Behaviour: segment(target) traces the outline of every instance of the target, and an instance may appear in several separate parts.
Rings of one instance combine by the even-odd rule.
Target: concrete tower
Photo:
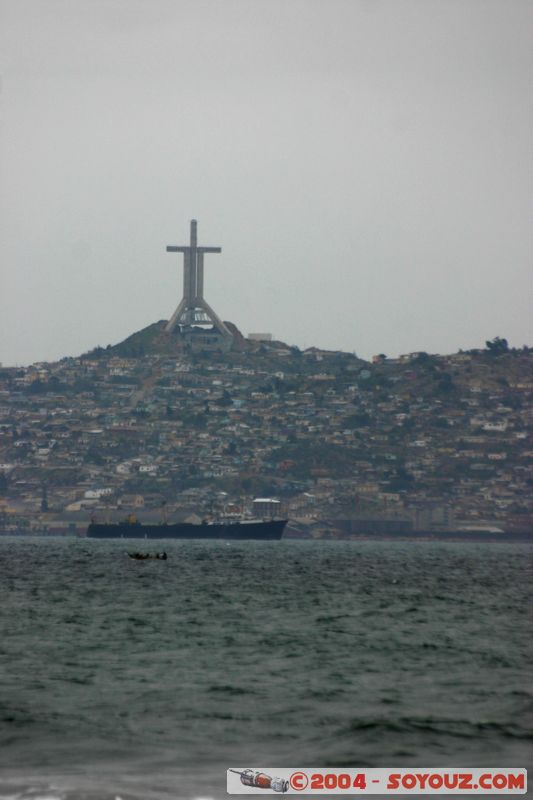
[[[207,332],[207,325],[210,331],[215,331],[222,340],[225,346],[229,346],[233,338],[231,332],[205,300],[203,295],[204,287],[204,253],[221,253],[221,247],[211,247],[197,246],[197,220],[191,220],[190,227],[190,244],[186,246],[166,246],[166,252],[180,252],[184,254],[184,265],[183,296],[179,304],[166,327],[166,331],[170,333],[178,327],[181,333],[189,334],[203,330]]]

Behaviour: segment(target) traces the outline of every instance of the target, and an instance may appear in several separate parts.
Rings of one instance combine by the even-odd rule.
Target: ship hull
[[[113,538],[136,539],[216,539],[240,541],[249,540],[280,540],[288,520],[267,520],[269,521],[203,524],[199,525],[191,523],[161,524],[141,524],[119,523],[114,524],[92,523],[88,526],[87,537],[101,539]]]

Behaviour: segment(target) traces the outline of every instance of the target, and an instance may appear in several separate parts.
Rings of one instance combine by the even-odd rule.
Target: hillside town
[[[391,359],[381,353],[368,362],[346,352],[293,348],[268,336],[234,337],[238,345],[226,353],[199,344],[195,347],[165,343],[160,322],[113,347],[99,348],[79,357],[0,370],[0,531],[80,534],[92,519],[115,520],[133,512],[141,519],[199,519],[222,508],[237,513],[248,509],[290,518],[287,535],[324,537],[357,535],[379,530],[531,530],[533,521],[533,401],[533,349],[512,350],[498,337],[481,349],[442,356],[418,352]]]

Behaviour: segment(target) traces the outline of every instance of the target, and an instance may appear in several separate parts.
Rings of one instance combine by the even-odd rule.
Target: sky
[[[533,2],[523,0],[0,0],[0,360],[5,366],[53,360],[117,342],[154,321],[170,318],[182,295],[182,255],[166,253],[166,245],[187,245],[190,219],[198,219],[199,244],[222,247],[222,253],[205,256],[205,298],[222,319],[234,322],[243,333],[268,332],[291,345],[346,350],[365,358],[419,351],[442,353],[483,346],[486,340],[502,335],[512,346],[533,345],[533,146]]]

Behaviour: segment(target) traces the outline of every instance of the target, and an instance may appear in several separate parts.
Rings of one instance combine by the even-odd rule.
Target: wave
[[[520,728],[516,725],[487,721],[472,722],[467,720],[436,719],[429,717],[402,717],[395,720],[391,719],[355,719],[349,723],[348,732],[352,733],[373,731],[379,733],[429,733],[460,738],[477,739],[481,736],[492,735],[506,738],[528,740],[533,739],[533,730]]]

